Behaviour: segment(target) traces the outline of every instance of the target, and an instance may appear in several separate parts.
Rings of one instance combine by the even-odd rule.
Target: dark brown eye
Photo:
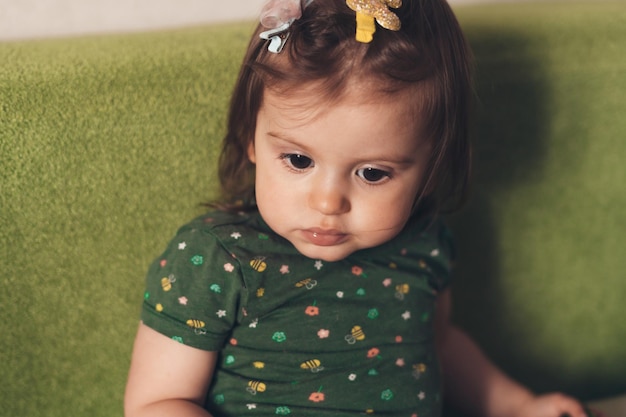
[[[283,156],[283,158],[289,166],[297,170],[303,170],[312,167],[313,163],[312,159],[300,154],[287,154]]]
[[[390,177],[390,174],[387,172],[379,169],[368,167],[369,168],[364,168],[357,170],[356,174],[361,178],[367,182],[372,183],[377,183]]]

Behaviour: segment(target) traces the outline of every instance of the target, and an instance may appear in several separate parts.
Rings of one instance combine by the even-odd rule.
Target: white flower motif
[[[423,401],[426,397],[426,394],[422,391],[418,394],[418,398]]]
[[[258,318],[254,320],[249,324],[249,328],[257,328],[258,322],[259,322]]]
[[[237,232],[233,232],[230,236],[236,240],[240,239],[242,237],[241,233]]]
[[[357,379],[357,375],[353,373],[349,375],[348,378],[351,381],[355,381]]]
[[[440,252],[439,249],[435,249],[433,250],[432,250],[430,254],[431,254],[431,256],[435,257],[439,256]]]
[[[252,410],[257,408],[257,404],[256,404],[250,403],[252,404],[247,404],[247,406],[248,410]]]
[[[402,315],[403,319],[405,320],[409,320],[411,317],[411,312],[407,310],[408,311],[405,311]]]
[[[318,271],[322,269],[323,265],[323,264],[321,260],[317,260],[315,263],[314,267],[318,270]]]
[[[216,314],[217,314],[218,317],[222,318],[226,316],[227,314],[226,310],[218,310]]]
[[[182,242],[178,244],[178,249],[181,250],[185,250],[187,245],[186,242]]]
[[[340,299],[344,297],[344,292],[342,291],[338,291],[336,294],[337,297],[340,298]]]

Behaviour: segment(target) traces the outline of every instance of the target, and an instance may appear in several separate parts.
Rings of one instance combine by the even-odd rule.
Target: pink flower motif
[[[398,358],[396,361],[396,365],[399,367],[403,367],[405,366],[405,362],[404,358]]]
[[[326,329],[320,329],[317,333],[317,334],[320,339],[324,339],[329,337],[330,331]]]
[[[166,266],[167,264],[167,260],[164,259],[160,261],[160,265],[162,268]]]
[[[398,335],[395,339],[396,343],[402,343],[403,341],[403,340],[402,336]]]
[[[183,296],[179,298],[178,297],[179,304],[183,305],[187,305],[188,301],[187,297]]]
[[[226,263],[224,266],[224,270],[228,272],[233,272],[234,270],[234,266],[230,263]]]
[[[280,273],[284,275],[284,274],[288,274],[290,272],[289,270],[289,266],[287,265],[282,265],[280,269]]]
[[[352,273],[357,276],[361,276],[363,273],[363,269],[361,267],[357,266],[353,266],[352,269]]]
[[[388,287],[392,284],[392,280],[391,278],[387,278],[383,281],[383,285],[386,287]]]

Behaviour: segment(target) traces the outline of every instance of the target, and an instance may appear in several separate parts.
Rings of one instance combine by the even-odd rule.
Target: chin
[[[336,247],[319,247],[315,246],[311,247],[300,247],[296,245],[296,249],[304,256],[316,260],[321,260],[327,262],[335,262],[340,261],[344,259],[354,253],[357,249],[344,248]]]

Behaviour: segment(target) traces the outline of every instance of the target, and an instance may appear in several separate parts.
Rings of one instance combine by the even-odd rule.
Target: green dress
[[[239,214],[211,212],[181,228],[162,256],[156,259],[149,270],[142,314],[144,324],[179,342],[196,348],[221,352],[205,406],[214,416],[261,417],[281,415],[298,416],[354,416],[368,414],[409,417],[439,416],[441,412],[441,382],[435,347],[433,320],[437,293],[448,285],[451,254],[450,236],[447,229],[440,220],[411,220],[395,239],[376,248],[359,251],[338,262],[326,262],[304,257],[286,240],[272,232],[258,213]]]

